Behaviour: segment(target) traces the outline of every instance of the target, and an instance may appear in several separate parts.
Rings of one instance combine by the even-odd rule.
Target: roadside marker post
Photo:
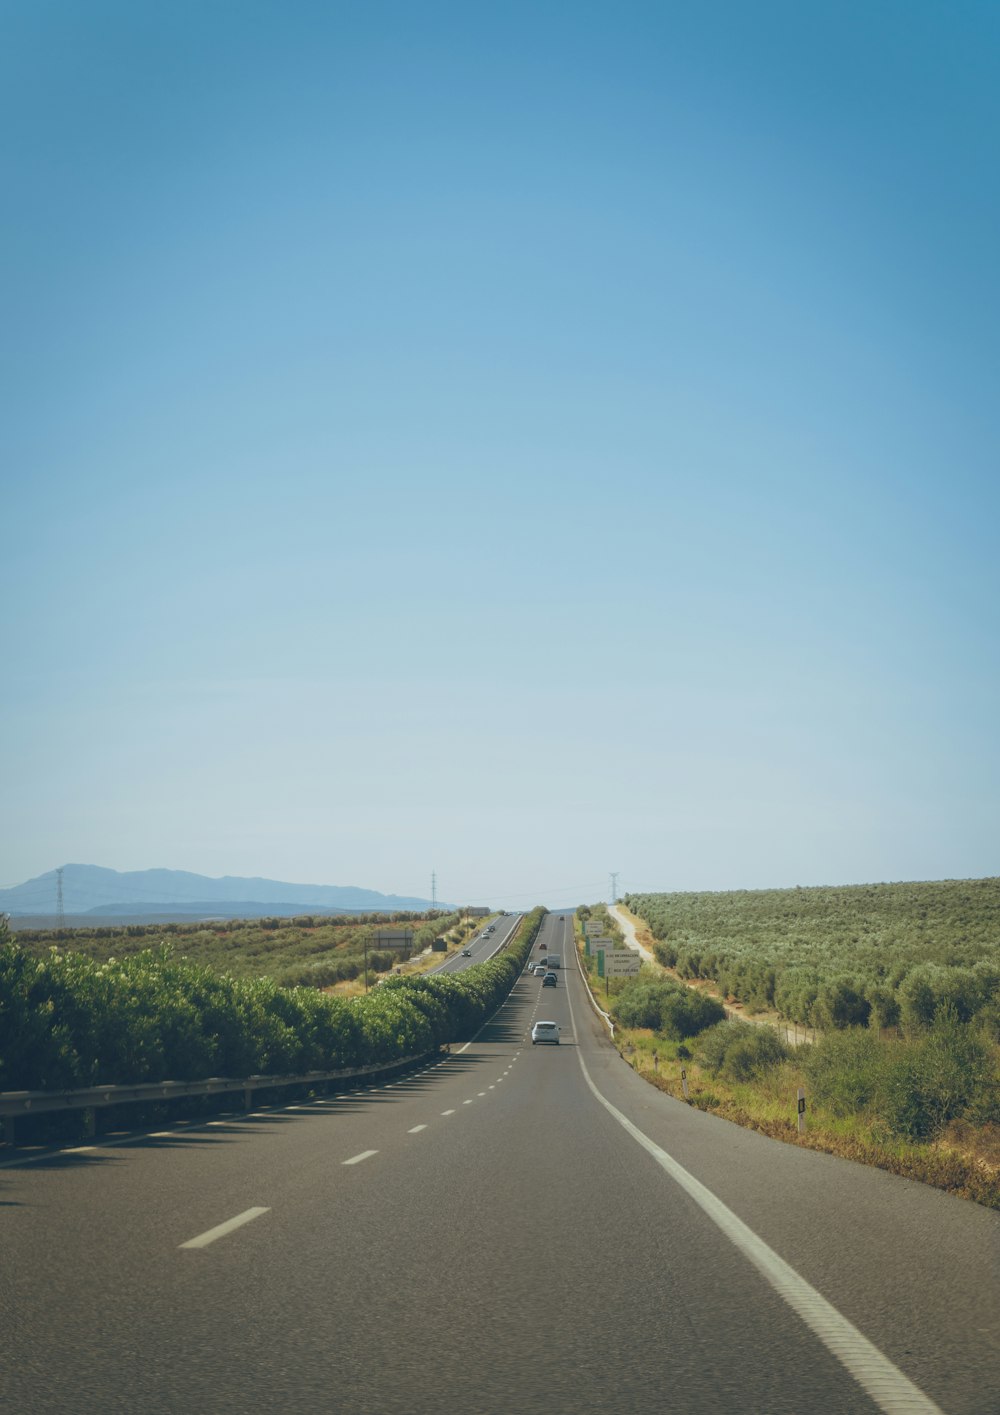
[[[681,1068],[681,1077],[684,1099],[689,1100],[689,1091],[686,1068]]]
[[[798,1134],[804,1134],[806,1129],[806,1110],[805,1089],[800,1087],[797,1092],[798,1130]]]

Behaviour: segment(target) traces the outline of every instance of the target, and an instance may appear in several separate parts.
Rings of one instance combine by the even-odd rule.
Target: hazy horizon
[[[805,884],[798,882],[782,884],[721,886],[706,890],[687,890],[682,887],[662,891],[654,882],[618,890],[619,901],[626,893],[750,892],[771,890],[848,888],[892,884],[947,882],[960,882],[998,877],[991,875],[944,877],[940,880],[888,879],[828,880]],[[384,888],[363,883],[322,880],[278,880],[271,876],[207,876],[197,871],[174,871],[168,866],[153,866],[131,871],[115,871],[119,873],[145,873],[151,871],[165,871],[169,873],[190,873],[215,882],[225,879],[246,879],[247,883],[261,882],[289,884],[293,887],[314,888],[330,887],[374,891],[389,897],[404,897],[390,886]],[[565,888],[552,892],[566,896],[562,903],[540,897],[533,901],[556,911],[581,905],[610,901],[611,893],[606,881],[604,893],[577,894],[570,897]],[[503,905],[504,899],[493,900],[485,896],[481,899],[445,898],[439,895],[438,905],[460,905],[480,903]],[[19,885],[55,872],[60,866],[25,881],[17,881],[14,885],[0,884],[0,890],[15,888]],[[516,911],[533,907],[523,902],[509,906]],[[418,891],[412,896],[430,905],[430,896],[422,896]],[[65,862],[63,868],[70,868],[83,862]],[[248,894],[245,901],[240,895],[240,902],[252,902]],[[301,901],[306,908],[309,901]],[[156,902],[169,903],[166,899]],[[110,869],[115,867],[97,866]]]
[[[5,183],[3,360],[8,409],[0,427],[7,565],[0,634],[10,682],[0,707],[2,878],[20,883],[70,861],[343,884],[411,896],[438,896],[511,906],[605,898],[615,869],[619,893],[976,878],[1000,874],[999,554],[1000,173],[999,9],[977,3],[712,6],[405,5],[52,3],[6,8],[0,57]]]

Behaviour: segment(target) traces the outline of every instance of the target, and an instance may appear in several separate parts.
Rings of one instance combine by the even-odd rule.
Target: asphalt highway
[[[558,987],[547,988],[525,973],[498,1014],[466,1048],[410,1077],[312,1104],[98,1144],[0,1171],[0,1409],[13,1412],[338,1411],[380,1415],[632,1412],[758,1412],[762,1415],[888,1411],[901,1415],[995,1415],[1000,1406],[1000,1356],[997,1343],[1000,1216],[907,1180],[762,1138],[664,1096],[638,1078],[609,1045],[574,964],[566,922],[549,915],[539,940],[563,957]],[[563,1028],[559,1047],[532,1047],[529,1027],[541,1017]]]
[[[449,973],[462,971],[466,968],[487,960],[507,943],[516,931],[521,916],[516,914],[500,916],[492,920],[483,920],[483,926],[466,946],[470,956],[465,958],[462,951],[452,954],[442,965],[428,971],[435,973]],[[487,932],[491,922],[495,931],[491,934]]]

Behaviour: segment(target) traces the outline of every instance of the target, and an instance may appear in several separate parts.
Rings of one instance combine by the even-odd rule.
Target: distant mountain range
[[[189,872],[160,869],[124,872],[91,865],[67,864],[62,869],[62,909],[67,922],[82,916],[107,921],[112,918],[183,917],[259,917],[263,915],[293,915],[302,913],[421,912],[432,907],[431,901],[348,886],[298,884],[260,878],[224,877],[216,879]],[[20,885],[0,890],[0,912],[19,918],[55,918],[58,911],[58,871],[51,870]]]

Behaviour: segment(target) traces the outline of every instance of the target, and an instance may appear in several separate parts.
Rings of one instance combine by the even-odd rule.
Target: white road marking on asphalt
[[[299,1110],[311,1107],[290,1106],[271,1108],[265,1111],[249,1112],[209,1121],[194,1120],[179,1122],[174,1130],[163,1132],[148,1132],[138,1131],[116,1136],[109,1136],[90,1146],[49,1148],[37,1153],[0,1160],[0,1170],[12,1168],[49,1160],[65,1155],[84,1153],[140,1143],[148,1138],[172,1138],[189,1128],[223,1127],[245,1123],[254,1119],[264,1117],[276,1110]],[[370,1094],[374,1087],[365,1087],[343,1093],[335,1098],[317,1103],[334,1104],[347,1097]]]
[[[426,1129],[428,1125],[424,1124],[421,1124],[416,1126],[409,1129],[407,1133],[411,1134],[415,1134]]]
[[[481,1093],[477,1093],[480,1098],[485,1096],[487,1092],[479,1092]]]
[[[137,1132],[122,1137],[103,1139],[91,1146],[79,1147],[74,1150],[61,1148],[47,1149],[41,1152],[0,1161],[0,1170],[56,1159],[63,1155],[78,1152],[88,1152],[94,1150],[102,1150],[140,1142],[148,1137],[142,1132]]]
[[[348,1166],[357,1164],[378,1153],[378,1150],[367,1150],[341,1163]]]
[[[626,1117],[597,1089],[578,1049],[577,1056],[586,1083],[597,1100],[625,1130],[674,1179],[763,1276],[871,1398],[876,1407],[887,1415],[943,1415],[942,1410],[834,1307],[734,1213],[720,1199]],[[574,1010],[570,999],[571,1022],[575,1030]]]
[[[455,1109],[451,1109],[441,1112],[441,1116],[447,1116],[455,1113]]]
[[[473,1099],[467,1099],[463,1101],[463,1105],[469,1105],[473,1103]]]
[[[268,1207],[254,1207],[234,1217],[194,1238],[179,1245],[181,1249],[189,1249],[202,1248],[242,1226],[270,1211]]]

